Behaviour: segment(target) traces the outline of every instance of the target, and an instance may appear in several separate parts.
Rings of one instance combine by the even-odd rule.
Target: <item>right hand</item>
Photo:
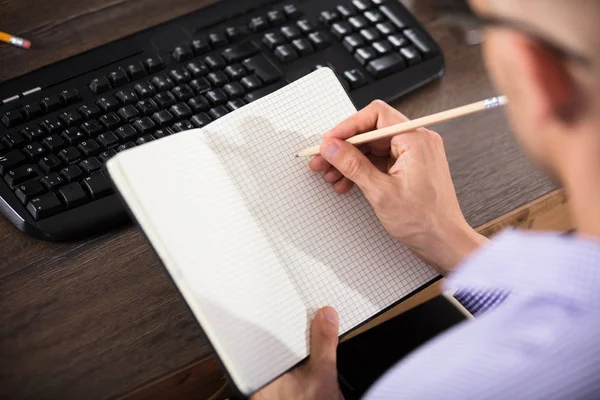
[[[419,256],[436,267],[443,274],[450,272],[466,257],[486,241],[484,237],[476,233],[467,223],[460,209],[450,173],[441,137],[435,132],[425,129],[420,129],[366,144],[358,148],[346,142],[347,138],[368,131],[404,122],[409,120],[402,114],[382,101],[375,101],[368,106],[335,127],[324,135],[320,156],[313,158],[309,165],[312,170],[323,172],[325,181],[333,184],[333,189],[340,194],[348,192],[354,183],[361,189],[388,233],[409,247]]]

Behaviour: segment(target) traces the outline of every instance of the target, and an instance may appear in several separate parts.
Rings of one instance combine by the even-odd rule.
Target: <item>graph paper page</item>
[[[270,95],[216,121],[202,129],[181,133],[124,153],[108,166],[118,186],[137,218],[151,221],[142,225],[155,247],[162,247],[164,256],[157,250],[171,273],[183,281],[179,286],[197,317],[239,388],[246,393],[256,390],[308,355],[309,324],[317,310],[326,305],[334,306],[340,314],[340,334],[346,332],[437,276],[435,270],[418,260],[409,250],[387,234],[359,190],[354,189],[347,195],[337,195],[321,176],[308,170],[307,159],[294,157],[299,150],[319,143],[321,135],[356,111],[349,98],[331,70],[321,69]]]

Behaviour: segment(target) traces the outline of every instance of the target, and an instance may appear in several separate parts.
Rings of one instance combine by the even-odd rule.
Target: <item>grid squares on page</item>
[[[306,306],[308,316],[304,334],[297,337],[296,348],[307,354],[309,321],[318,309],[326,305],[334,306],[340,314],[340,333],[346,332],[437,276],[434,269],[424,264],[407,249],[386,233],[361,193],[356,189],[344,196],[336,195],[328,184],[323,182],[320,175],[309,172],[305,160],[293,156],[301,149],[318,143],[320,135],[355,112],[352,103],[331,71],[319,70],[279,91],[213,123],[201,130],[200,139],[217,155],[248,209],[258,223],[277,259],[264,260],[283,265]],[[302,359],[277,358],[278,354],[256,355],[240,360],[240,368],[250,379],[264,383],[279,374],[282,366],[289,367]],[[233,332],[250,344],[253,340],[248,331]],[[288,334],[286,324],[285,319],[281,323],[281,332]]]

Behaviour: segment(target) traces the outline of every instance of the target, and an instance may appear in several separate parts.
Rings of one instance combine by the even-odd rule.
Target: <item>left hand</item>
[[[325,307],[319,310],[311,324],[310,345],[310,355],[307,362],[282,376],[252,396],[251,400],[297,399],[334,400],[343,400],[343,396],[340,391],[337,378],[336,357],[336,351],[338,343],[339,318],[337,312],[331,307]]]

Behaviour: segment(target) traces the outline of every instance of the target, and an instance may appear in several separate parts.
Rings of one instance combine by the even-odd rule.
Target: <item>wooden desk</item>
[[[0,398],[13,399],[29,398],[104,399],[125,395],[128,399],[165,398],[206,398],[217,390],[224,382],[210,349],[159,262],[138,231],[130,226],[99,236],[73,243],[46,243],[24,236],[0,216],[0,311]],[[437,129],[443,135],[460,203],[471,226],[484,226],[484,232],[491,233],[504,223],[536,224],[536,217],[546,211],[562,219],[565,199],[560,191],[532,168],[515,145],[501,111],[495,111],[440,125]],[[1,3],[0,28],[33,41],[30,52],[0,45],[0,82],[7,79],[201,7],[211,1],[189,0],[117,0],[59,1],[7,0]],[[396,105],[411,118],[489,97],[495,93],[487,79],[478,49],[464,46],[436,17],[428,0],[406,1],[426,24],[445,51],[448,71],[443,79],[406,98]],[[516,213],[506,214],[524,205]]]

